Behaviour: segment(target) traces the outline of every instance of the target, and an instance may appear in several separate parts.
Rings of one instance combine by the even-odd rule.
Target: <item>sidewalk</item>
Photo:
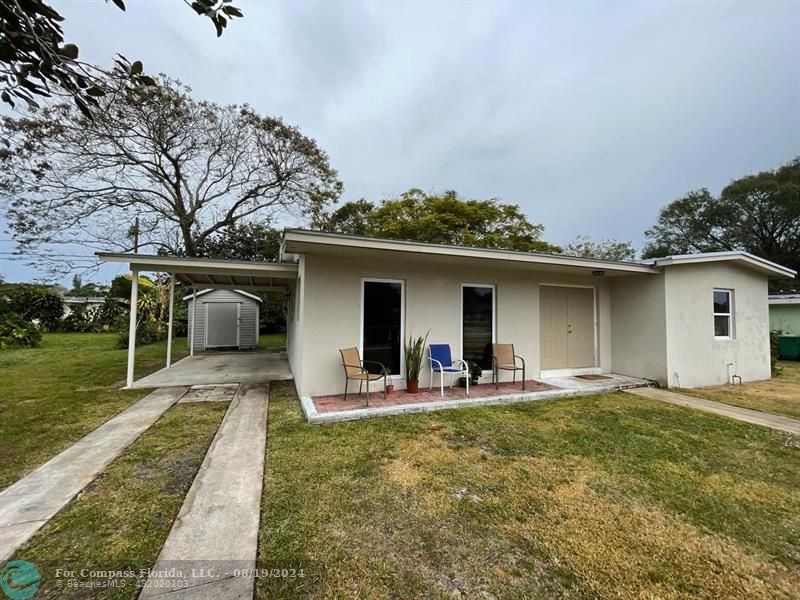
[[[0,493],[0,562],[5,561],[38,530],[115,459],[187,391],[186,386],[157,389],[112,418],[77,442]]]
[[[628,390],[624,392],[683,406],[690,407],[695,409],[728,417],[734,419],[794,434],[800,435],[800,421],[791,418],[707,400],[692,397],[665,390],[652,388],[637,388]]]

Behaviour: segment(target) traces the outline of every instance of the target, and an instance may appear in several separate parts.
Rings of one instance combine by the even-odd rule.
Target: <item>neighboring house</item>
[[[428,334],[430,343],[449,343],[454,355],[480,364],[487,376],[492,365],[486,348],[493,342],[514,344],[516,353],[525,358],[528,377],[543,379],[568,375],[614,373],[652,379],[663,385],[689,387],[727,383],[735,373],[745,381],[770,378],[769,320],[767,298],[767,279],[793,277],[795,271],[740,251],[666,257],[642,262],[625,262],[358,237],[301,230],[285,230],[279,264],[102,253],[102,260],[130,263],[132,271],[163,271],[173,273],[176,279],[195,288],[232,287],[251,290],[284,290],[287,298],[288,356],[299,395],[317,396],[343,393],[345,383],[339,348],[359,347],[363,359],[380,361],[390,369],[397,389],[405,387],[403,347],[406,338]],[[133,349],[131,345],[128,372],[129,386],[133,380]],[[423,368],[421,386],[428,386],[429,371]]]
[[[91,297],[69,296],[63,296],[62,299],[64,303],[64,311],[63,316],[65,317],[72,313],[76,306],[82,306],[87,311],[94,309],[104,304],[106,297]],[[119,302],[123,302],[123,299],[116,298]]]
[[[768,299],[769,305],[770,329],[785,334],[800,335],[800,292],[796,290],[789,291],[770,294]]]
[[[241,290],[229,289],[207,289],[183,297],[188,303],[188,324],[187,343],[192,352],[202,352],[208,350],[234,349],[241,350],[253,350],[257,347],[259,335],[259,306],[262,301],[259,297]]]

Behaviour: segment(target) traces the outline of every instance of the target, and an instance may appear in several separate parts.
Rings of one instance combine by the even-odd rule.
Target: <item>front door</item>
[[[206,320],[206,348],[237,347],[239,335],[239,303],[210,302],[205,304],[207,309]]]
[[[594,349],[594,291],[590,288],[582,288],[547,286],[541,286],[540,291],[540,339],[541,369],[580,368],[595,366]]]

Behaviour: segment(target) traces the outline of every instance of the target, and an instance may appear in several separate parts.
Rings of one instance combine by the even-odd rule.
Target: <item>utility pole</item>
[[[138,215],[135,219],[134,230],[133,232],[134,236],[134,248],[133,250],[134,254],[138,254],[139,242],[139,218]]]

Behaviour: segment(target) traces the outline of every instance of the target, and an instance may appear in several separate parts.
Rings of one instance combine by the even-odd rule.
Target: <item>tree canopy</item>
[[[91,120],[68,102],[32,110],[28,117],[2,119],[2,131],[11,142],[11,148],[1,156],[0,199],[6,207],[9,227],[21,251],[38,258],[39,267],[51,260],[54,253],[43,250],[52,245],[80,244],[91,249],[134,250],[132,230],[138,223],[138,245],[155,251],[198,256],[198,248],[217,233],[240,222],[270,219],[280,214],[306,218],[318,214],[341,193],[341,184],[326,155],[313,140],[276,117],[262,116],[246,105],[224,106],[191,98],[189,88],[162,75],[155,86],[132,86],[120,82],[113,93],[98,99],[102,108]],[[65,267],[76,271],[74,261]]]
[[[207,258],[274,262],[278,260],[282,234],[280,230],[263,223],[242,223],[228,226],[205,239],[198,249],[198,254]]]
[[[49,97],[54,95],[71,96],[79,109],[91,118],[90,106],[97,106],[97,98],[106,94],[103,75],[112,74],[79,60],[79,47],[73,43],[65,43],[62,26],[63,16],[43,0],[4,0],[0,5],[0,98],[11,107],[15,107],[15,100],[23,100],[29,106],[37,106],[36,97]],[[240,10],[231,4],[229,0],[183,0],[198,15],[209,18],[216,28],[217,36],[221,35],[229,19],[243,16]],[[131,63],[123,56],[117,55],[113,76],[150,84],[151,78],[143,73],[142,63],[138,61]],[[111,0],[118,9],[126,10],[123,0]]]
[[[631,242],[623,242],[611,239],[595,242],[588,236],[579,236],[563,248],[564,253],[572,256],[576,256],[616,261],[630,261],[635,259],[636,252]]]
[[[722,190],[719,197],[714,197],[706,188],[691,192],[663,208],[655,225],[646,231],[647,243],[643,256],[647,258],[676,254],[733,250],[745,251],[800,271],[800,157],[788,163],[774,170],[746,176],[733,181]]]
[[[544,229],[543,225],[530,222],[517,205],[501,203],[498,199],[476,200],[460,198],[454,190],[439,195],[426,193],[418,189],[411,189],[396,199],[387,199],[376,205],[363,199],[346,203],[334,211],[318,216],[313,222],[314,227],[325,231],[384,238],[488,248],[544,252],[560,252],[561,248],[541,240]]]

